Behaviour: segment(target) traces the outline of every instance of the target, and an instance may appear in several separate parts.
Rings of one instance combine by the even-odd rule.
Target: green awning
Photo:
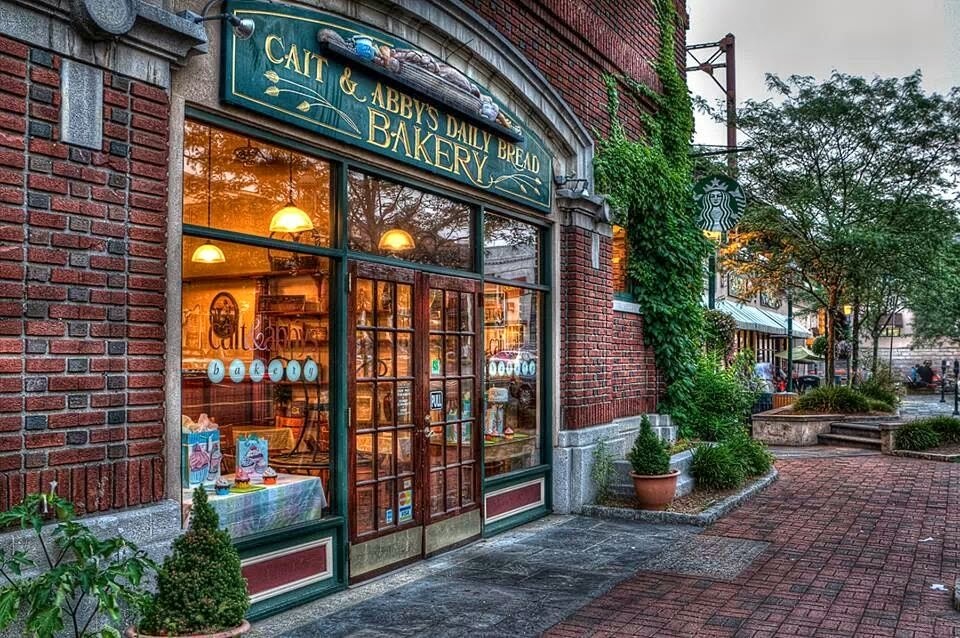
[[[735,302],[728,299],[723,299],[716,302],[716,309],[731,315],[737,324],[738,329],[759,332],[774,335],[787,336],[787,319],[786,315]],[[812,336],[810,332],[800,326],[794,320],[793,331],[793,338],[807,338]]]

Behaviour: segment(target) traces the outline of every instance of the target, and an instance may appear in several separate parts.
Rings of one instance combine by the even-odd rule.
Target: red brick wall
[[[608,134],[607,93],[602,78],[603,74],[625,75],[655,88],[659,85],[652,67],[659,48],[660,35],[653,0],[465,0],[465,4],[490,23],[527,57],[559,92],[588,129]],[[627,97],[629,92],[621,90],[621,116],[628,130],[634,135],[642,134],[638,103]],[[682,28],[677,30],[678,48],[682,49],[686,31]],[[685,2],[677,1],[678,12],[685,22]]]
[[[72,147],[59,141],[60,57],[43,50],[0,37],[0,357],[0,510],[56,480],[59,494],[74,500],[80,514],[158,501],[163,495],[163,381],[166,199],[167,195],[168,98],[163,89],[104,73],[104,144],[100,151]]]
[[[646,413],[656,412],[657,400],[661,393],[661,388],[653,351],[643,343],[643,321],[640,315],[621,312],[613,312],[613,332],[616,336],[616,347],[612,352],[609,360],[612,376],[612,392],[613,412],[615,417],[631,416]]]
[[[612,370],[608,360],[614,352],[614,334],[612,300],[612,282],[610,276],[611,238],[600,237],[600,263],[608,265],[597,270],[592,267],[592,233],[576,226],[563,227],[561,238],[561,315],[560,320],[561,342],[560,390],[563,428],[572,429],[610,421],[614,416],[611,399],[612,381]]]
[[[643,343],[643,324],[641,315],[613,311],[613,288],[610,268],[612,239],[600,236],[600,269],[592,267],[592,232],[573,226],[563,228],[561,239],[561,360],[560,371],[562,424],[565,429],[576,429],[609,422],[616,418],[655,412],[660,394],[659,379],[652,350]]]

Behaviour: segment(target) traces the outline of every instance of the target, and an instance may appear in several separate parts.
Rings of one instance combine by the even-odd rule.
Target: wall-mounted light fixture
[[[207,21],[220,20],[226,20],[232,27],[236,38],[242,40],[248,39],[253,35],[255,28],[255,22],[249,18],[245,18],[241,19],[232,14],[222,13],[209,16],[207,14],[214,5],[224,0],[208,0],[199,14],[188,11],[180,12],[178,15],[189,20],[197,24]]]
[[[585,197],[589,196],[588,185],[588,180],[585,178],[577,178],[575,172],[568,175],[555,175],[553,179],[555,184],[559,190],[567,190],[578,195]]]

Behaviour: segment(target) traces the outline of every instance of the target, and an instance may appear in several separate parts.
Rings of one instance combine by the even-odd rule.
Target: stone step
[[[837,422],[831,424],[830,431],[831,434],[874,439],[879,440],[881,436],[880,433],[880,425],[871,423]]]
[[[854,436],[839,434],[826,433],[818,435],[818,441],[820,444],[862,448],[865,449],[881,449],[881,441],[878,439],[870,438],[863,436]]]

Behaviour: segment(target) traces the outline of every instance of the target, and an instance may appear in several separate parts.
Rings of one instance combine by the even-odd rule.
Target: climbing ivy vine
[[[702,329],[703,264],[709,246],[696,225],[691,192],[691,160],[689,155],[693,126],[693,117],[687,86],[678,69],[674,42],[676,18],[673,0],[655,0],[662,34],[655,68],[663,90],[660,94],[630,78],[605,77],[611,129],[608,137],[599,139],[595,163],[595,173],[598,189],[608,194],[617,222],[626,229],[629,248],[628,271],[634,283],[633,291],[643,313],[645,338],[654,351],[657,364],[666,384],[664,406],[683,431],[689,427],[685,408],[690,404]],[[646,137],[640,140],[629,140],[619,117],[620,99],[618,87],[621,83],[637,96],[644,96],[655,105],[654,113],[642,115]]]

